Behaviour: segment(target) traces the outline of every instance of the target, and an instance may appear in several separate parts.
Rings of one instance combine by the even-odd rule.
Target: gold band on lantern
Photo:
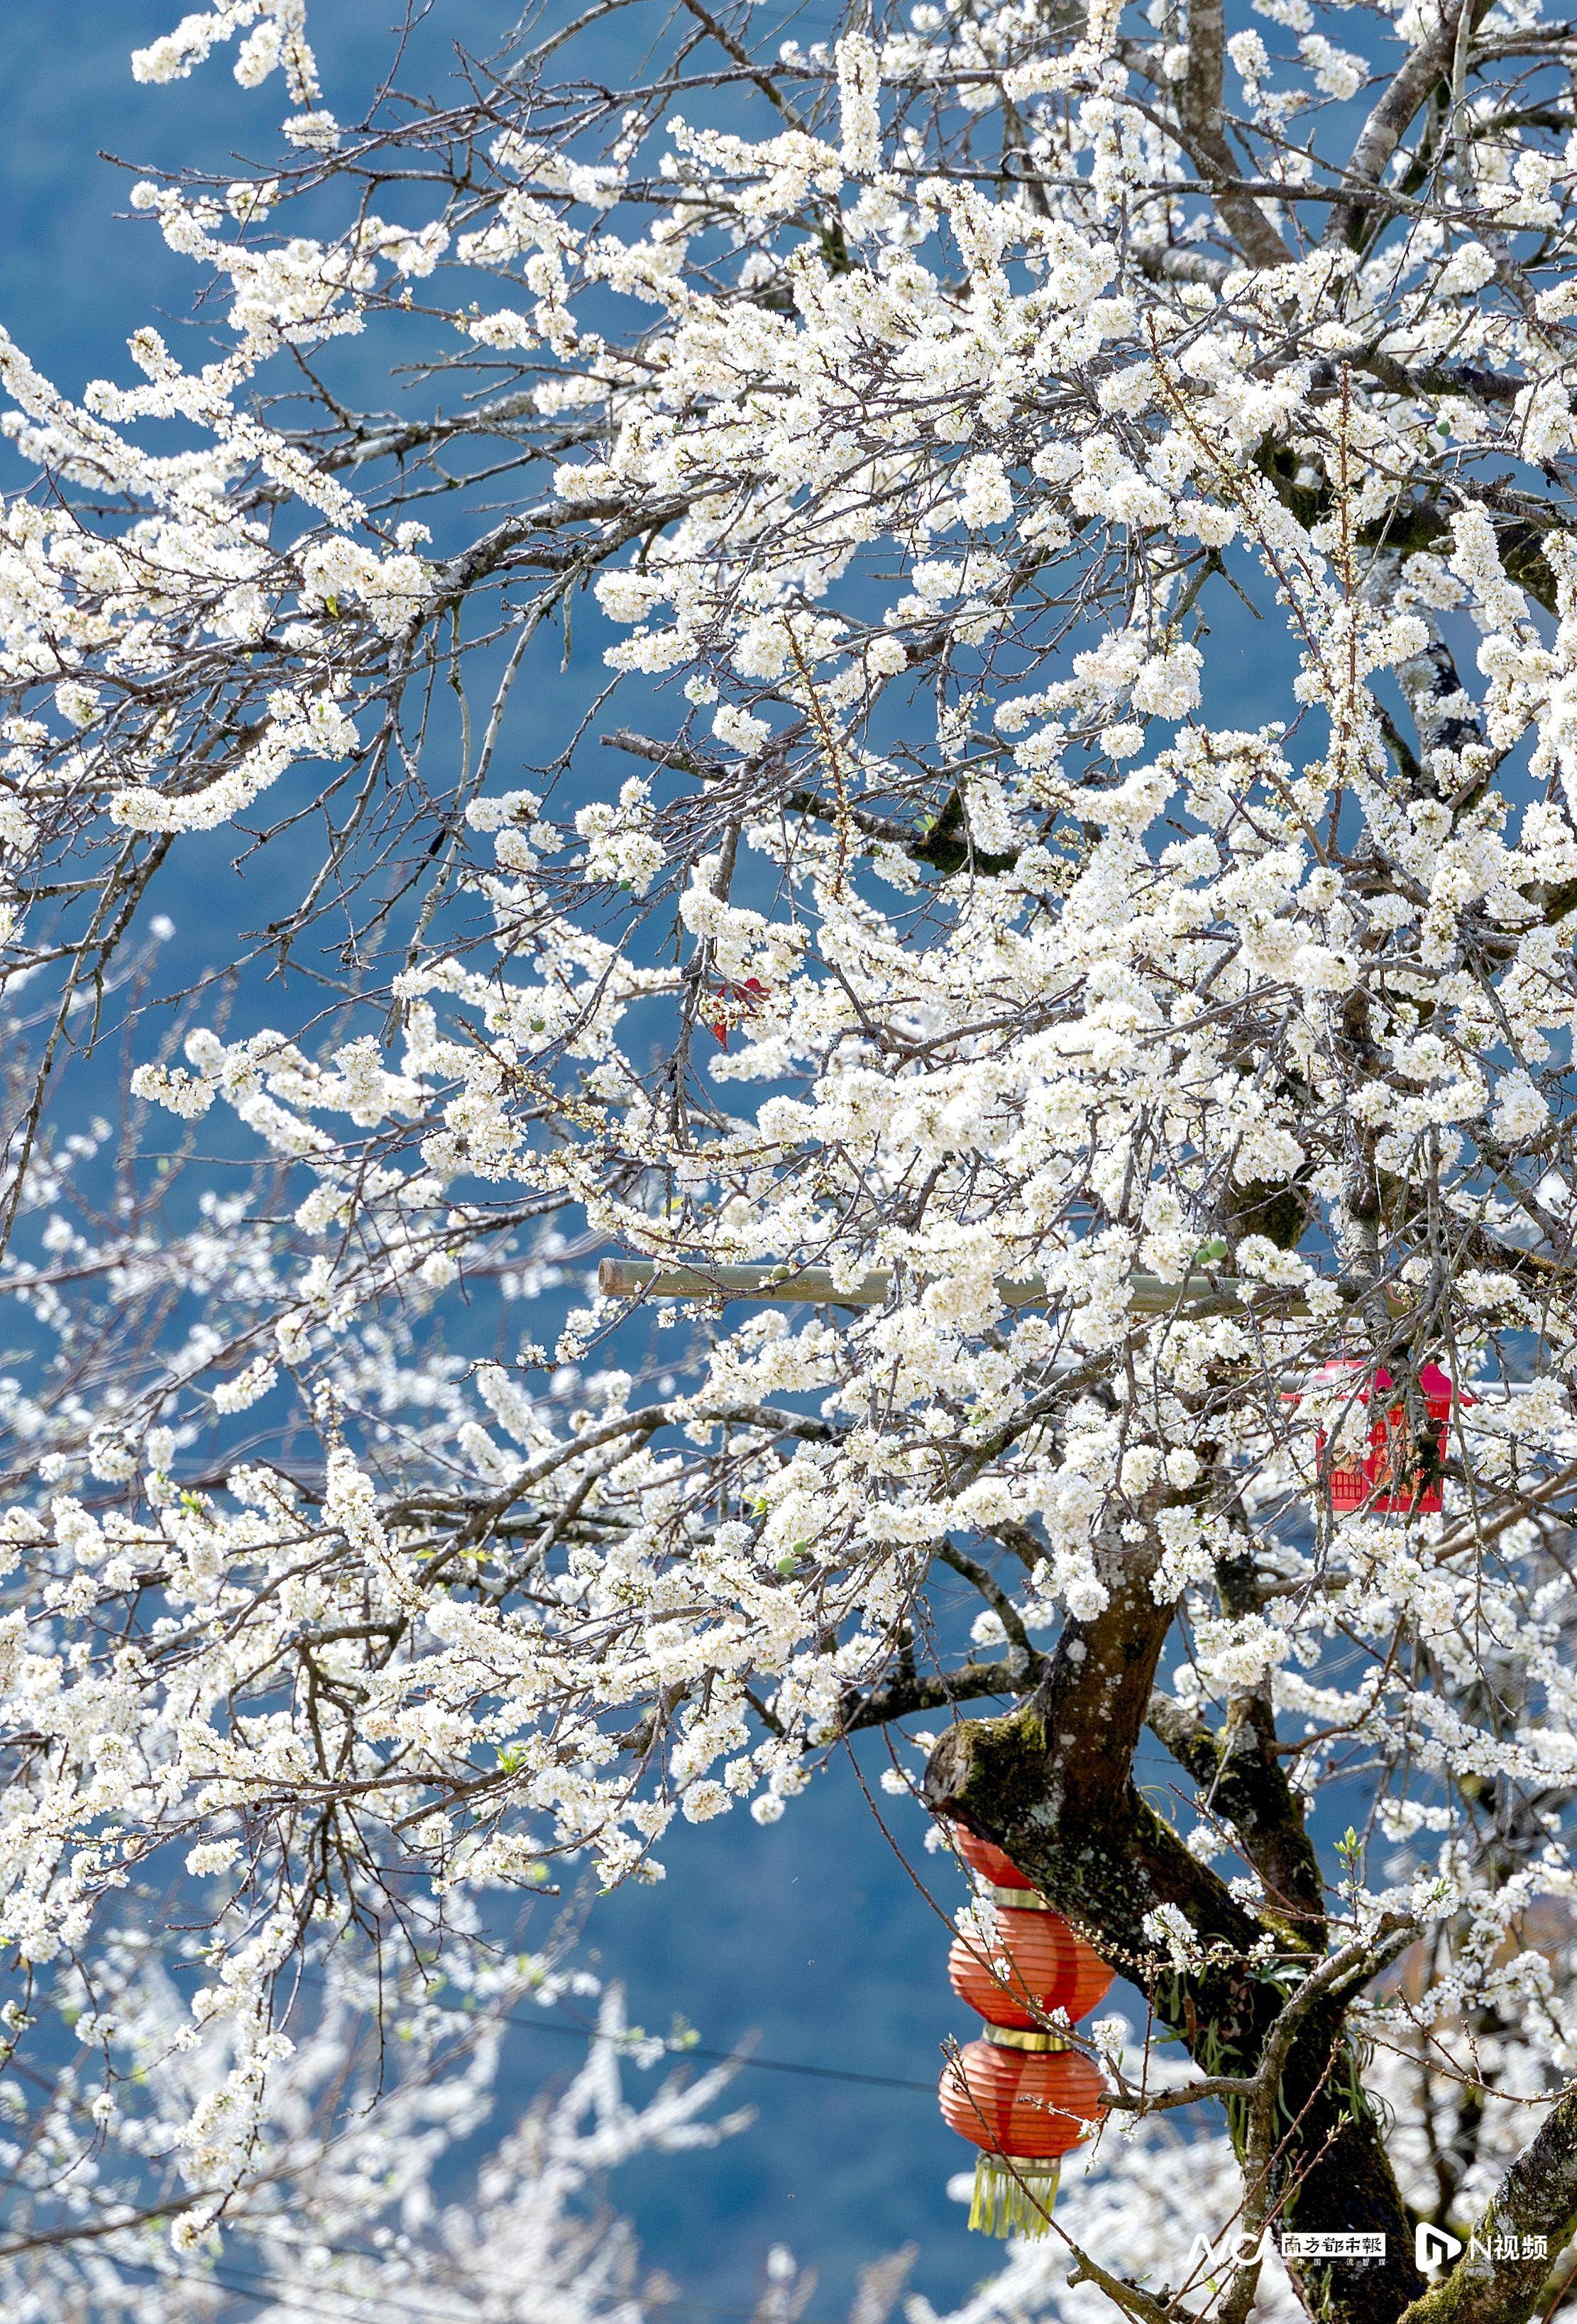
[[[985,1882],[982,1886],[982,1893],[992,1904],[1002,1909],[1055,1912],[1056,1908],[1049,1900],[1036,1891],[1008,1888]]]
[[[1059,2052],[1067,2051],[1072,2045],[1067,2038],[1058,2034],[1036,2030],[1024,2030],[997,2025],[988,2022],[982,2024],[982,2036],[994,2045],[1036,2052]]]

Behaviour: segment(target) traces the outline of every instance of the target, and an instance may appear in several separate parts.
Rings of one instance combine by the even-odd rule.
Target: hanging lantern
[[[959,1936],[950,1950],[948,1968],[953,1989],[991,2023],[1028,2030],[1059,2009],[1074,2021],[1099,2005],[1110,1988],[1113,1975],[1090,1946],[1039,1894],[1001,1849],[956,1825],[952,1839],[994,1908],[995,1935],[989,1944]]]
[[[1030,1910],[1006,1907],[1002,1897],[1031,1892],[993,1890],[994,1930],[992,1939],[955,1937],[948,1957],[948,1977],[955,1993],[992,2024],[1027,2031],[1044,2028],[1046,2017],[1061,2010],[1072,2023],[1098,2006],[1111,1987],[1112,1973],[1074,1930],[1048,1905]]]
[[[1418,1383],[1434,1449],[1434,1458],[1420,1458],[1404,1403],[1388,1404],[1370,1424],[1366,1453],[1357,1467],[1332,1468],[1324,1476],[1327,1502],[1333,1513],[1424,1515],[1440,1512],[1443,1505],[1441,1467],[1448,1454],[1451,1416],[1457,1398],[1449,1377],[1434,1363],[1426,1363],[1418,1373]],[[1365,1383],[1354,1389],[1356,1402],[1367,1408],[1394,1388],[1391,1374],[1382,1368],[1372,1370],[1360,1359],[1340,1359],[1323,1367],[1318,1384],[1328,1388],[1358,1374]],[[1316,1434],[1316,1457],[1323,1465],[1329,1439],[1323,1426]]]
[[[1103,2083],[1098,2069],[1052,2034],[1022,2034],[1012,2047],[989,2027],[985,2038],[970,2042],[944,2068],[938,2093],[942,2115],[951,2128],[980,2148],[969,2226],[994,2236],[1044,2236],[1054,2201],[1062,2156],[1084,2138],[1102,2110]]]
[[[999,1849],[956,1826],[952,1837],[991,1907],[991,1937],[959,1935],[950,1951],[948,1968],[953,1988],[984,2018],[983,2039],[970,2043],[945,2069],[939,2091],[942,2114],[951,2127],[980,2147],[970,2226],[1000,2236],[1045,2234],[1063,2154],[1086,2136],[1101,2110],[1102,2082],[1099,2070],[1045,2023],[1056,2011],[1072,2022],[1099,2004],[1111,1983],[1111,1971]]]

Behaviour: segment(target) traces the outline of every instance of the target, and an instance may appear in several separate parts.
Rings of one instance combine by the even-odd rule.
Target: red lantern
[[[1070,2022],[1094,2007],[1111,1987],[1111,1971],[998,1848],[955,1825],[953,1840],[993,1907],[991,1938],[959,1935],[949,1952],[949,1976],[954,1990],[985,2018],[984,2040],[970,2043],[945,2071],[938,2096],[948,2125],[983,2150],[977,2163],[970,2226],[998,2235],[1044,2235],[1055,2196],[1060,2156],[1084,2137],[1100,2111],[1103,2082],[1098,2070],[1060,2034],[1045,2031],[1045,2018],[1060,2010]]]
[[[1099,2071],[1086,2058],[1058,2044],[1058,2037],[1030,2034],[1009,2047],[999,2038],[973,2041],[945,2065],[938,2093],[942,2115],[951,2128],[982,2150],[977,2166],[969,2226],[999,2236],[1044,2234],[1056,2192],[1061,2157],[1087,2136],[1102,2108],[1103,2085]]]
[[[1324,1480],[1328,1503],[1333,1513],[1421,1515],[1437,1513],[1443,1508],[1443,1489],[1439,1469],[1448,1454],[1451,1414],[1456,1399],[1451,1379],[1435,1364],[1424,1365],[1417,1378],[1437,1455],[1434,1464],[1419,1462],[1404,1403],[1390,1404],[1369,1426],[1367,1451],[1359,1467],[1330,1469]],[[1342,1359],[1323,1366],[1318,1382],[1327,1388],[1358,1374],[1365,1384],[1354,1388],[1355,1401],[1365,1407],[1394,1387],[1390,1373],[1382,1368],[1372,1370],[1360,1359]],[[1316,1455],[1323,1465],[1329,1439],[1323,1426],[1316,1434]]]
[[[1099,2005],[1111,1987],[1111,1972],[1089,1946],[1054,1910],[1010,1908],[997,1902],[993,1941],[956,1937],[949,1952],[948,1973],[954,1990],[991,2024],[1028,2031],[1044,2026],[1046,2017],[1059,2009],[1073,2022]]]

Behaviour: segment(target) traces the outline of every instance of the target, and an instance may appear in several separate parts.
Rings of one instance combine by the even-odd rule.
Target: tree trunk
[[[1145,1803],[1132,1783],[1132,1763],[1174,1608],[1156,1601],[1149,1584],[1155,1559],[1110,1540],[1102,1561],[1110,1603],[1093,1620],[1067,1624],[1045,1685],[1031,1704],[1000,1720],[961,1721],[942,1738],[927,1769],[926,1794],[934,1811],[995,1842],[1113,1967],[1133,1982],[1203,2070],[1213,2076],[1251,2076],[1259,2065],[1269,2030],[1297,1987],[1253,1958],[1268,1936],[1283,1961],[1290,1946],[1286,1923],[1252,1914]],[[1309,2312],[1333,2324],[1392,2324],[1425,2288],[1412,2255],[1412,2228],[1342,2024],[1349,1990],[1315,2002],[1299,2026],[1280,2075],[1276,2144],[1268,2162],[1268,2215],[1282,2229],[1384,2234],[1384,2259],[1305,2264],[1293,2274]],[[1166,1904],[1181,1911],[1200,1947],[1200,1965],[1179,1969],[1144,1919]],[[1263,1769],[1277,1813],[1296,1813],[1275,1761]],[[1249,2111],[1241,2100],[1228,2104],[1230,2132],[1241,2156]],[[1254,1856],[1254,1834],[1243,1834],[1246,1853]],[[1307,1933],[1291,1943],[1309,1951]]]

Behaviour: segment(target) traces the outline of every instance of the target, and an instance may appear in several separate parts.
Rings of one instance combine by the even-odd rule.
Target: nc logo
[[[1462,2241],[1444,2229],[1420,2223],[1415,2230],[1415,2259],[1421,2270],[1430,2273],[1454,2260],[1464,2249]]]

